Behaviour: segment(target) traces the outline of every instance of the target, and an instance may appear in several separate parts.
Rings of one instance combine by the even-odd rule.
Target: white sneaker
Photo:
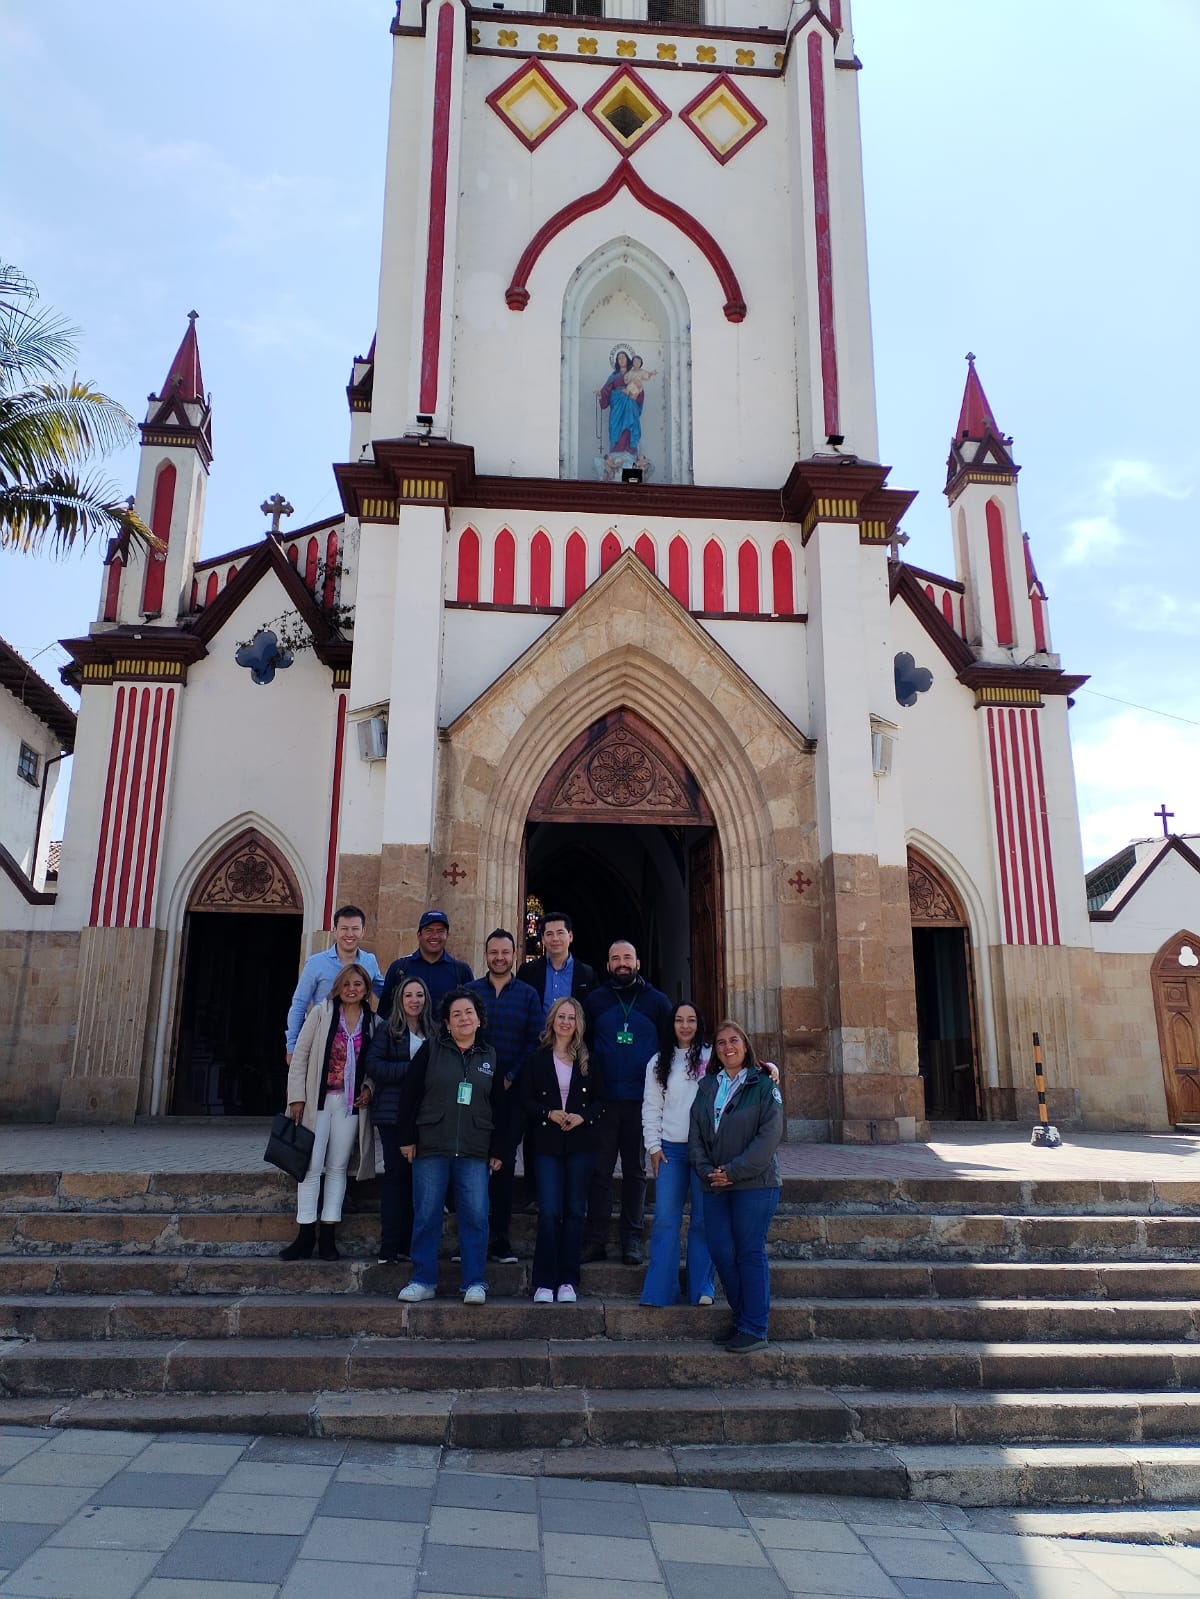
[[[554,1291],[547,1287],[540,1287],[535,1290],[533,1296],[533,1302],[536,1304],[549,1304],[554,1302]]]
[[[484,1286],[480,1284],[476,1284],[467,1288],[463,1296],[463,1304],[476,1305],[483,1305],[486,1301],[486,1292]]]
[[[560,1285],[557,1292],[557,1299],[559,1303],[575,1303],[577,1299],[576,1289],[570,1283]]]
[[[715,1303],[712,1295],[705,1294],[698,1297],[697,1306],[711,1306]]]
[[[400,1291],[397,1297],[401,1302],[412,1303],[434,1299],[437,1290],[432,1286],[413,1281]]]

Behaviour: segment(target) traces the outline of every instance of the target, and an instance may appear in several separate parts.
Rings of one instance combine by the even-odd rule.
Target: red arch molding
[[[699,247],[710,263],[726,296],[724,315],[730,322],[739,323],[745,319],[747,310],[738,279],[726,255],[710,232],[692,215],[674,202],[652,190],[627,162],[622,162],[599,188],[573,200],[543,224],[523,252],[505,296],[509,310],[523,312],[530,300],[528,281],[542,253],[559,234],[583,216],[603,208],[624,188],[645,208],[667,219]]]

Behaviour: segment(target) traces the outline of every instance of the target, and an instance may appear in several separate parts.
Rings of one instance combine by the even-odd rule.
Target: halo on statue
[[[616,358],[619,353],[625,353],[628,364],[632,364],[635,352],[623,343],[619,343],[610,351],[609,362],[610,369],[616,370]]]

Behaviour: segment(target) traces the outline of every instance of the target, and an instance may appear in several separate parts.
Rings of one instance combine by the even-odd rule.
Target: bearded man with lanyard
[[[608,980],[584,998],[588,1050],[599,1067],[605,1095],[604,1109],[595,1134],[596,1161],[590,1188],[582,1261],[606,1260],[611,1216],[613,1174],[619,1153],[622,1171],[622,1198],[620,1222],[622,1257],[627,1265],[641,1265],[645,1193],[645,1158],[642,1130],[642,1106],[647,1061],[656,1053],[660,1034],[671,1018],[671,1001],[642,979],[636,951],[630,942],[619,939],[608,949]]]

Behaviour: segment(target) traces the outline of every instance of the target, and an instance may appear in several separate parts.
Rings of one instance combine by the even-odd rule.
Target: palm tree
[[[48,542],[53,554],[63,554],[99,534],[153,542],[153,536],[129,504],[116,498],[114,488],[95,474],[83,475],[89,459],[119,447],[137,436],[134,421],[120,405],[74,375],[66,380],[62,375],[75,356],[74,331],[62,319],[30,308],[38,293],[34,284],[13,266],[0,262],[0,548],[36,552]]]

